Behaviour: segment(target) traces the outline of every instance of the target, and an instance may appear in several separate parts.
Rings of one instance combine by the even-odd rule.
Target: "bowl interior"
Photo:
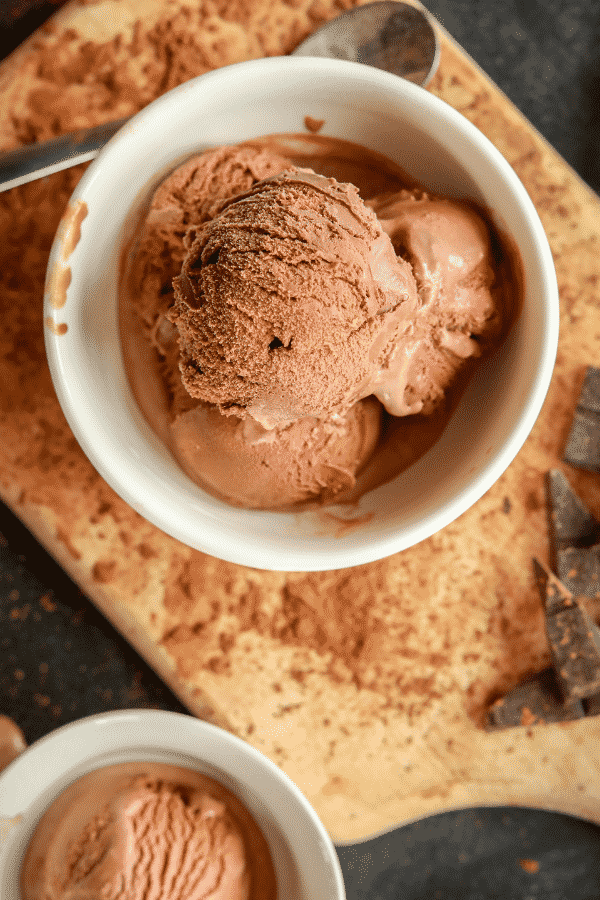
[[[184,543],[219,557],[258,568],[300,570],[332,569],[371,561],[417,543],[457,517],[489,488],[516,455],[537,417],[550,380],[557,342],[558,299],[550,250],[536,212],[517,176],[483,135],[454,110],[424,90],[387,73],[358,64],[325,59],[275,58],[228,66],[187,83],[151,104],[122,129],[88,170],[73,195],[88,204],[80,241],[69,259],[72,275],[65,307],[57,312],[47,303],[45,315],[68,326],[65,335],[46,329],[47,354],[59,399],[77,439],[94,465],[115,490],[146,518]],[[364,520],[342,532],[319,512],[271,513],[235,509],[206,494],[187,478],[143,418],[131,393],[123,366],[117,320],[119,253],[135,212],[162,177],[184,158],[201,149],[277,132],[303,132],[305,115],[326,120],[322,134],[356,142],[388,155],[428,188],[452,196],[470,198],[490,209],[497,225],[512,236],[520,250],[527,279],[522,312],[503,346],[479,367],[441,439],[425,456],[393,481],[365,495],[355,510],[328,508],[328,512]],[[60,249],[55,241],[49,272]]]

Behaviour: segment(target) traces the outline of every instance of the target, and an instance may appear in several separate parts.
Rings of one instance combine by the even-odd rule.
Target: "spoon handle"
[[[0,192],[93,159],[107,142],[128,120],[127,117],[91,128],[78,130],[44,142],[30,144],[8,152],[0,153]]]

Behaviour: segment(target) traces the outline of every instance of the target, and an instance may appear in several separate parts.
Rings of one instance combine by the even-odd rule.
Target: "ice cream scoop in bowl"
[[[312,900],[316,897],[344,900],[343,880],[335,848],[312,807],[291,780],[276,765],[244,741],[215,726],[186,715],[161,711],[115,711],[88,717],[58,729],[33,744],[0,774],[0,892],[3,900],[38,900],[49,897],[155,897],[159,898],[238,897],[250,900]]]
[[[160,98],[135,117],[106,147],[79,183],[51,253],[45,313],[48,358],[59,399],[74,433],[93,464],[119,494],[149,520],[184,543],[221,558],[258,568],[298,570],[332,569],[368,562],[411,546],[448,524],[476,501],[506,469],[526,439],[542,405],[551,376],[557,344],[558,299],[551,253],[536,211],[515,173],[488,140],[460,114],[423,89],[371,67],[340,60],[280,57],[238,64],[203,75]],[[320,134],[349,141],[388,157],[428,191],[451,198],[465,198],[486,210],[496,229],[509,237],[523,268],[522,305],[501,345],[480,362],[441,436],[422,457],[389,481],[365,492],[352,506],[334,506],[290,512],[237,508],[193,483],[139,407],[125,367],[118,312],[122,252],[155,188],[178,164],[195,153],[268,135],[301,133],[307,121],[325,121]],[[185,281],[179,283],[179,335],[202,315],[200,293],[209,287],[196,279],[190,258]],[[236,399],[251,397],[253,422],[268,429],[280,411],[263,384],[262,395],[242,393]],[[192,389],[202,391],[209,367],[188,356],[187,375]],[[283,332],[267,335],[274,359],[282,359],[290,344]],[[206,263],[217,264],[204,234],[197,238]],[[230,477],[251,481],[252,472],[244,465]],[[225,409],[217,378],[210,388]],[[297,386],[293,366],[288,366],[288,384]],[[387,315],[395,304],[383,305],[375,314]],[[310,236],[318,250],[318,222]],[[381,382],[374,392],[384,398],[387,388]],[[310,403],[293,409],[314,414]],[[208,427],[208,417],[200,417],[200,428]],[[230,326],[219,318],[223,335]],[[230,342],[243,345],[238,332]],[[222,221],[231,224],[237,209]],[[331,383],[339,375],[331,364]],[[224,358],[229,352],[220,334]],[[367,216],[363,230],[372,228]],[[198,344],[194,335],[187,348]]]

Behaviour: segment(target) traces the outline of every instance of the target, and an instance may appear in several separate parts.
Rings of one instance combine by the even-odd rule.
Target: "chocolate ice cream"
[[[398,340],[386,372],[381,374],[378,395],[390,413],[397,416],[432,412],[464,365],[466,359],[478,356],[498,338],[502,328],[504,308],[499,295],[489,231],[481,216],[466,203],[433,197],[419,191],[403,191],[397,194],[377,197],[370,203],[398,254],[409,261],[417,283],[419,303],[413,315],[410,330]]]
[[[355,403],[345,414],[323,419],[304,416],[286,426],[268,430],[249,417],[225,416],[220,413],[217,406],[200,401],[189,410],[175,416],[171,424],[173,451],[182,467],[193,480],[207,486],[214,494],[249,508],[276,508],[282,505],[299,504],[319,497],[324,503],[354,486],[356,473],[372,455],[379,439],[381,424],[381,407],[373,397]]]
[[[126,362],[134,392],[147,418],[194,482],[235,505],[263,509],[288,508],[355,497],[358,477],[371,458],[368,488],[374,486],[377,448],[382,447],[382,483],[412,461],[437,438],[452,406],[451,391],[470,362],[497,343],[507,322],[505,284],[498,278],[490,232],[482,216],[468,204],[432,196],[408,185],[389,160],[365,203],[356,185],[336,181],[323,153],[301,158],[286,150],[285,143],[267,140],[209,151],[177,168],[156,191],[131,249],[125,272],[121,320]],[[355,169],[364,197],[376,154],[330,138],[334,173]],[[420,414],[424,421],[435,411],[438,422],[407,427],[412,450],[407,454],[396,418]]]
[[[343,184],[305,169],[295,169],[259,182],[251,191],[230,200],[216,217],[201,227],[185,259],[180,277],[175,279],[175,304],[170,317],[178,329],[183,383],[190,395],[218,405],[222,412],[248,416],[270,429],[305,416],[328,417],[346,412],[355,402],[372,393],[376,375],[417,307],[416,283],[409,264],[396,256],[390,240],[353,185]]]
[[[257,181],[278,173],[290,163],[288,159],[265,149],[248,147],[221,147],[193,157],[177,168],[155,191],[138,235],[132,259],[131,284],[135,286],[135,309],[150,333],[157,327],[165,310],[171,306],[173,297],[172,279],[179,274],[189,245],[184,239],[191,226],[195,228],[212,219],[226,200],[251,188]]]
[[[22,900],[215,900],[276,900],[275,875],[267,843],[251,814],[234,795],[217,782],[197,772],[171,765],[139,762],[116,765],[97,770],[75,781],[55,800],[39,822],[26,853],[21,872]]]

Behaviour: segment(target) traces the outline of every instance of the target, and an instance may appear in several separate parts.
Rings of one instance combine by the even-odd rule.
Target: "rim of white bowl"
[[[156,99],[131,119],[107,144],[76,186],[71,202],[86,199],[100,170],[117,161],[120,148],[158,119],[176,95],[194,94],[195,103],[209,95],[216,80],[233,87],[243,74],[249,83],[255,77],[276,79],[283,67],[306,78],[346,76],[350,83],[357,80],[408,98],[412,103],[425,104],[451,128],[461,135],[463,142],[484,156],[507,182],[523,214],[536,251],[543,288],[548,299],[539,364],[517,422],[507,440],[458,494],[403,532],[365,537],[358,546],[338,536],[334,547],[319,548],[311,537],[294,546],[267,547],[260,534],[252,535],[251,524],[255,517],[274,514],[238,509],[245,526],[224,524],[217,512],[202,511],[203,530],[194,532],[183,520],[176,504],[171,508],[169,501],[181,495],[164,490],[146,491],[143,497],[119,463],[118,447],[112,454],[97,449],[95,433],[73,394],[65,366],[69,342],[45,327],[46,351],[54,386],[65,416],[82,449],[102,477],[134,509],[158,527],[189,546],[230,562],[267,570],[315,571],[348,567],[375,561],[416,544],[448,525],[475,503],[506,470],[524,443],[538,416],[550,384],[558,343],[558,292],[552,256],[541,221],[527,191],[508,162],[482,132],[447,103],[420,87],[391,74],[359,63],[332,59],[304,57],[272,57],[232,64],[198,76]],[[59,258],[60,238],[57,234],[50,255],[48,273]],[[44,317],[56,315],[46,296]]]
[[[310,802],[288,775],[266,756],[240,738],[217,726],[186,714],[161,710],[116,710],[86,717],[58,728],[33,743],[0,774],[0,818],[26,817],[28,809],[35,805],[40,796],[56,785],[56,794],[48,798],[48,805],[66,786],[63,778],[97,760],[98,765],[85,770],[90,771],[108,764],[103,758],[129,753],[180,754],[187,759],[221,770],[260,796],[254,783],[248,780],[248,767],[253,768],[253,778],[267,777],[270,797],[310,828],[320,848],[323,864],[327,869],[325,875],[338,891],[331,900],[345,900],[345,891],[340,863],[331,838]],[[13,842],[0,840],[0,871],[12,861],[2,857],[9,852]],[[200,750],[208,742],[219,749],[219,754],[207,759]],[[282,823],[283,815],[279,809],[275,819],[284,834]],[[235,761],[236,756],[246,761],[244,767]],[[261,797],[261,801],[272,814],[272,807]],[[27,822],[26,826],[30,831],[33,823]],[[184,761],[175,764],[186,765]]]

